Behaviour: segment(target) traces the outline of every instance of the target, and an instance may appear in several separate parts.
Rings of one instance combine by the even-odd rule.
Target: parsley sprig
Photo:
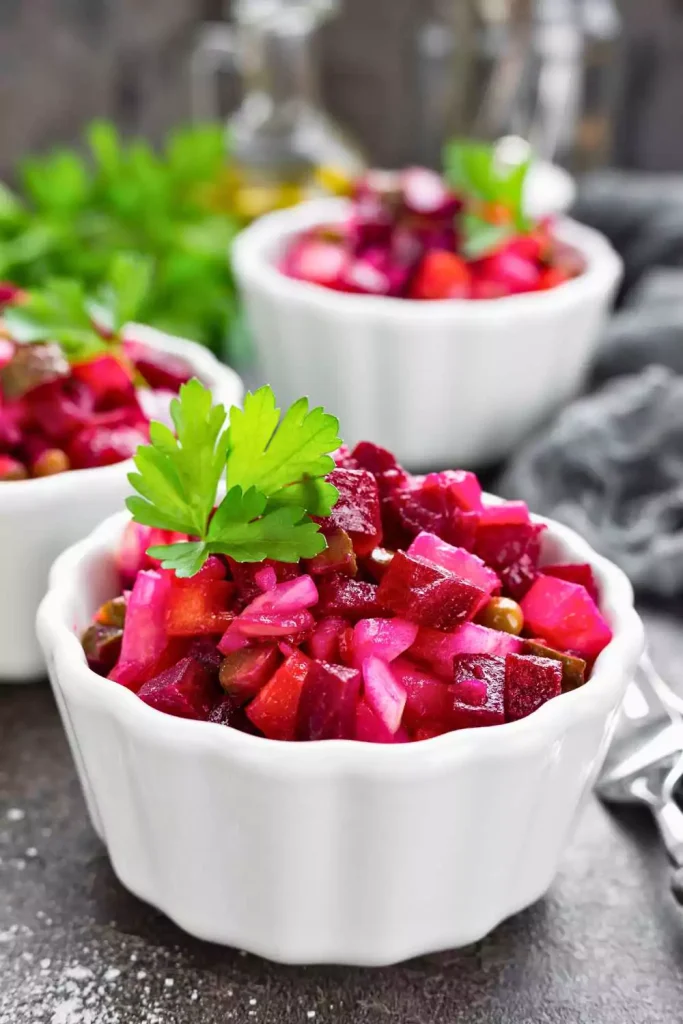
[[[337,419],[317,407],[309,411],[307,398],[295,402],[281,419],[272,390],[267,386],[246,395],[243,409],[232,408],[228,427],[225,407],[213,404],[211,393],[195,379],[182,386],[170,408],[176,433],[158,422],[150,425],[150,444],[139,448],[135,458],[136,471],[128,478],[137,495],[129,497],[126,504],[137,523],[187,534],[192,539],[168,545],[154,545],[148,552],[179,577],[189,577],[198,572],[210,554],[228,555],[238,562],[256,562],[268,558],[290,563],[319,554],[327,544],[313,516],[328,516],[339,494],[323,477],[335,467],[330,453],[340,446]],[[225,474],[225,496],[218,502],[221,480]]]
[[[4,326],[12,339],[19,344],[41,343],[49,341],[59,343],[70,362],[80,362],[106,349],[108,345],[119,342],[122,329],[127,322],[135,319],[145,300],[151,281],[151,262],[140,255],[121,253],[113,259],[106,282],[92,299],[87,295],[81,283],[75,280],[56,278],[48,280],[44,288],[29,291],[18,305],[8,307],[3,313]]]
[[[467,209],[460,222],[464,235],[463,252],[470,259],[477,259],[493,251],[515,235],[528,233],[534,225],[524,212],[523,203],[524,188],[531,161],[527,158],[512,166],[501,163],[496,145],[459,139],[455,139],[446,144],[443,158],[446,177],[452,187],[460,191],[480,206],[484,204],[496,204],[505,208],[509,213],[509,222],[501,224],[492,224],[475,208]]]

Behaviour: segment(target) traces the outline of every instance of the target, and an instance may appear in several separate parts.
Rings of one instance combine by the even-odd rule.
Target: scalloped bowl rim
[[[554,230],[558,237],[578,250],[586,261],[586,270],[580,275],[551,289],[482,300],[450,299],[427,301],[394,297],[337,292],[316,284],[288,277],[273,263],[273,254],[282,247],[284,241],[313,226],[342,221],[348,213],[350,201],[343,199],[313,199],[288,209],[267,214],[240,232],[232,242],[231,257],[234,271],[240,284],[273,294],[287,300],[342,315],[393,319],[397,317],[421,321],[447,319],[461,324],[469,319],[476,323],[500,316],[504,319],[515,314],[544,314],[554,306],[559,310],[583,302],[587,295],[607,293],[620,279],[623,267],[622,260],[603,234],[568,217],[559,217]]]
[[[275,764],[279,771],[296,775],[315,767],[323,772],[390,774],[403,771],[412,777],[420,771],[473,756],[498,756],[554,739],[572,726],[595,713],[607,714],[607,705],[615,706],[619,691],[626,687],[625,673],[634,668],[644,646],[644,627],[633,605],[633,590],[626,576],[617,566],[598,554],[569,527],[534,514],[533,520],[548,525],[547,537],[560,542],[563,557],[593,565],[601,588],[601,604],[613,631],[613,638],[597,658],[590,679],[579,689],[555,697],[525,719],[494,726],[458,730],[418,742],[402,744],[377,744],[341,739],[292,743],[250,735],[218,724],[169,716],[149,707],[131,691],[94,673],[88,666],[78,638],[68,624],[84,561],[111,553],[129,515],[123,511],[103,521],[90,535],[61,554],[52,567],[48,592],[38,612],[38,632],[46,654],[53,655],[57,685],[79,689],[78,698],[106,707],[129,729],[170,744],[228,750],[256,765]],[[603,708],[602,696],[611,698]]]
[[[241,379],[231,368],[221,362],[207,349],[199,343],[160,331],[147,325],[132,323],[126,326],[131,333],[131,339],[183,358],[208,386],[216,393],[234,393],[233,402],[241,401],[244,389]],[[120,474],[124,469],[127,474],[135,469],[132,458],[109,465],[70,471],[50,476],[16,481],[0,481],[0,507],[10,509],[34,500],[61,496],[84,487],[94,486]]]

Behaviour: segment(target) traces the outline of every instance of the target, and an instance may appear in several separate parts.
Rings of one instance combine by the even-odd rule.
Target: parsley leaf
[[[303,397],[292,405],[280,422],[280,414],[272,389],[267,386],[245,397],[243,410],[234,410],[231,415],[230,442],[227,469],[231,486],[238,485],[244,489],[255,486],[271,499],[271,506],[287,504],[305,494],[307,480],[323,477],[335,467],[331,454],[341,443],[338,433],[338,420],[319,407],[309,410],[308,400]],[[328,484],[311,488],[309,496],[317,508],[316,515],[328,515],[338,496],[335,488]],[[293,485],[300,485],[296,497],[281,493]]]
[[[87,311],[86,297],[79,282],[63,279],[53,279],[47,282],[44,290],[29,292],[20,305],[11,306],[3,311],[4,325],[11,338],[19,344],[54,341],[60,344],[68,358],[76,360],[85,358],[106,347],[104,340],[93,326]]]
[[[150,285],[152,267],[150,261],[138,255],[119,253],[112,261],[107,282],[93,301],[88,298],[81,283],[77,280],[56,278],[47,281],[43,289],[30,291],[19,305],[10,306],[3,313],[4,326],[13,340],[20,344],[51,341],[60,343],[66,356],[73,362],[82,361],[107,348],[107,334],[113,342],[120,341],[120,331],[126,323],[134,319],[145,299]]]
[[[462,251],[467,259],[474,260],[482,257],[494,251],[517,234],[513,224],[492,224],[474,214],[465,214],[460,221],[463,232]]]
[[[511,166],[500,159],[497,144],[488,144],[455,138],[445,145],[443,157],[445,175],[450,185],[476,201],[502,205],[510,211],[512,223],[517,232],[528,232],[533,225],[524,212],[523,201],[524,188],[531,161],[530,156]]]
[[[211,394],[195,378],[181,387],[179,394],[171,403],[171,413],[177,436],[163,424],[154,421],[150,426],[150,445],[139,447],[134,460],[138,472],[129,474],[129,481],[141,497],[129,497],[127,505],[137,522],[205,538],[220,479],[224,471],[229,433],[225,427],[226,411],[222,405],[213,406]]]
[[[195,379],[182,386],[170,409],[177,436],[159,422],[150,425],[150,445],[140,447],[135,457],[136,472],[128,476],[136,493],[125,502],[134,519],[142,524],[187,534],[191,540],[151,547],[149,553],[182,578],[196,574],[210,554],[225,554],[240,562],[256,562],[268,558],[290,563],[317,555],[327,546],[318,524],[309,517],[328,515],[339,494],[322,476],[335,466],[329,454],[339,446],[336,419],[315,408],[309,413],[306,399],[293,404],[278,427],[280,414],[270,387],[246,396],[244,412],[233,407],[229,429],[224,406],[213,406],[211,393]],[[226,473],[226,494],[215,509],[222,473]]]

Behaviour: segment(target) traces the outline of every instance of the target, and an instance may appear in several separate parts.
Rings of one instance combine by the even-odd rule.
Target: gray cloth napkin
[[[666,597],[683,593],[683,378],[665,367],[650,367],[638,375],[621,377],[566,408],[550,427],[526,445],[509,464],[499,488],[508,497],[523,497],[534,510],[564,522],[576,529],[598,550],[624,568],[637,589]]]

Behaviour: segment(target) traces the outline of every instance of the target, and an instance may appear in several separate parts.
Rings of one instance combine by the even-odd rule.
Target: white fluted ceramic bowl
[[[0,483],[0,682],[30,681],[45,674],[45,664],[35,631],[36,612],[47,587],[49,569],[58,554],[86,534],[105,517],[120,509],[131,489],[126,476],[134,468],[131,459],[111,466],[69,472],[49,477]],[[132,338],[182,357],[224,405],[240,404],[244,387],[239,377],[202,346],[141,325],[132,325],[127,334]]]
[[[242,293],[262,373],[285,406],[303,394],[339,415],[343,437],[351,444],[369,437],[393,451],[401,462],[412,468],[483,464],[506,456],[535,425],[556,412],[580,390],[621,275],[621,261],[606,239],[594,230],[567,219],[559,222],[556,233],[582,253],[588,266],[584,274],[552,290],[491,300],[448,300],[431,302],[340,293],[284,276],[275,265],[292,237],[316,224],[338,222],[348,215],[347,201],[326,198],[267,215],[238,235],[232,253],[234,271]]]
[[[338,740],[296,744],[267,740],[217,725],[169,717],[152,709],[124,687],[95,675],[87,666],[78,638],[99,604],[119,591],[113,556],[127,517],[115,515],[56,561],[38,620],[40,638],[95,830],[106,845],[116,875],[131,892],[161,910],[190,934],[284,962],[381,965],[479,940],[502,920],[541,898],[553,881],[578,811],[601,765],[622,697],[643,648],[643,627],[633,608],[631,587],[620,569],[596,555],[573,531],[552,522],[545,536],[544,558],[591,561],[601,587],[601,606],[615,633],[585,687],[552,700],[528,718],[511,724],[456,732],[418,743],[390,746]]]

